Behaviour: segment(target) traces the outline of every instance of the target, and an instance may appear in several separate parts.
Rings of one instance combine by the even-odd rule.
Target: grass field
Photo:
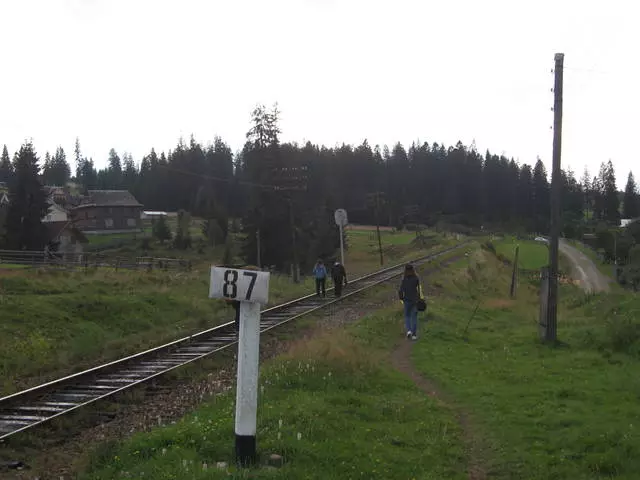
[[[197,269],[187,273],[111,271],[103,270],[84,272],[29,271],[23,274],[0,277],[0,307],[2,314],[0,325],[0,393],[6,394],[48,377],[68,373],[172,340],[186,334],[232,320],[233,312],[223,301],[208,299],[208,269]],[[271,280],[270,303],[274,304],[300,296],[311,291],[312,287],[310,279],[295,285],[286,277],[274,275]]]
[[[640,414],[640,377],[640,299],[629,294],[586,296],[571,285],[560,286],[559,344],[550,347],[537,341],[537,286],[524,282],[515,301],[506,299],[510,271],[488,252],[478,251],[445,272],[425,277],[430,285],[428,324],[422,323],[411,357],[417,369],[453,399],[448,405],[433,401],[390,367],[389,352],[402,340],[402,319],[397,306],[363,318],[354,326],[328,332],[309,341],[301,340],[288,354],[268,364],[262,369],[258,435],[260,452],[283,454],[286,462],[281,470],[254,469],[250,478],[389,478],[466,479],[463,443],[470,434],[488,479],[636,479],[640,466],[640,440],[636,425]],[[159,428],[119,444],[104,444],[94,453],[90,468],[81,478],[88,480],[119,478],[125,471],[132,478],[249,478],[247,472],[216,470],[215,461],[232,462],[233,422],[233,391],[214,400],[175,425]],[[468,423],[464,429],[454,420],[463,411]],[[477,303],[479,308],[470,325],[468,320]]]
[[[514,237],[503,237],[505,238],[493,241],[497,253],[514,262],[516,246],[519,246],[518,268],[528,270],[538,270],[548,264],[548,249],[546,244],[530,240],[519,240]]]
[[[640,467],[640,439],[635,427],[640,414],[637,398],[640,393],[640,380],[635,373],[640,366],[640,299],[626,294],[621,294],[586,297],[572,286],[562,286],[560,292],[561,305],[558,326],[558,336],[562,343],[555,347],[543,346],[537,339],[537,293],[535,288],[522,286],[515,302],[504,299],[508,286],[508,273],[493,260],[479,256],[469,274],[450,275],[441,285],[443,294],[433,301],[431,330],[428,338],[416,345],[413,358],[418,368],[457,398],[461,407],[471,412],[485,443],[491,478],[556,479],[636,478]],[[464,340],[462,333],[477,300],[483,300]]]
[[[50,379],[124,356],[232,320],[234,312],[222,300],[208,300],[209,266],[220,261],[222,254],[220,246],[201,254],[193,249],[186,252],[196,261],[192,272],[154,272],[102,269],[73,272],[30,269],[23,272],[13,269],[0,274],[0,395],[4,395]],[[315,287],[310,274],[304,276],[301,283],[293,284],[288,276],[273,274],[270,283],[270,306],[314,292]],[[379,268],[375,254],[353,250],[347,267],[350,279]],[[421,255],[428,251],[409,244],[399,247],[395,262]]]
[[[345,265],[349,276],[358,276],[370,271],[411,260],[425,254],[437,245],[444,246],[453,244],[457,242],[454,236],[448,237],[432,232],[423,232],[423,237],[418,239],[415,232],[385,230],[381,230],[381,237],[384,265],[380,266],[379,246],[375,227],[350,228],[346,230],[348,248],[345,252]]]
[[[386,333],[382,339],[370,326],[389,326],[389,310],[367,317],[360,323],[346,330],[328,330],[310,339],[300,340],[284,355],[264,366],[261,371],[259,405],[258,445],[261,454],[279,453],[286,461],[280,470],[254,468],[249,475],[233,466],[232,448],[234,435],[234,391],[218,396],[176,424],[155,429],[149,433],[137,435],[121,444],[109,443],[100,445],[92,455],[89,468],[80,478],[87,480],[119,478],[125,471],[132,478],[208,478],[369,479],[410,478],[462,480],[466,478],[460,429],[451,410],[424,395],[410,380],[393,369],[387,360],[388,349],[393,342]],[[217,469],[216,462],[228,462],[229,468]]]

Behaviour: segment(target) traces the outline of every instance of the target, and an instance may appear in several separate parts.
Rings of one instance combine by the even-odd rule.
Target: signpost
[[[340,240],[341,258],[341,262],[344,267],[344,258],[343,235],[343,229],[348,223],[347,212],[343,209],[337,209],[334,213],[334,218],[336,223],[339,227],[340,233]]]
[[[247,466],[256,460],[256,431],[259,355],[260,317],[260,305],[268,303],[268,294],[270,274],[267,272],[220,267],[211,267],[209,298],[218,298],[240,302],[236,404],[235,429],[235,445],[236,461],[243,466]]]

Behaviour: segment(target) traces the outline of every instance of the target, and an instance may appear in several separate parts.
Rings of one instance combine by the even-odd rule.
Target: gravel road
[[[572,263],[572,273],[574,278],[579,281],[582,288],[586,291],[595,292],[607,292],[610,288],[609,283],[613,280],[601,273],[591,259],[579,250],[571,245],[563,239],[560,239],[559,246],[560,252],[566,256]]]

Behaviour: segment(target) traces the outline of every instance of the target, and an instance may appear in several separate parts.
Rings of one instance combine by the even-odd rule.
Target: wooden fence
[[[186,271],[191,270],[192,265],[190,260],[167,258],[143,257],[113,257],[95,253],[70,253],[34,251],[0,250],[0,269],[27,268],[37,268],[42,267],[66,269],[110,268],[119,269],[139,270]]]

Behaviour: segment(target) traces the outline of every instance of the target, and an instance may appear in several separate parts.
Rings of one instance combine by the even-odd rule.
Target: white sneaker
[[[412,333],[411,331],[408,331],[406,334],[407,339],[409,339],[411,337]]]
[[[411,336],[412,340],[417,340],[417,336],[415,334]]]

